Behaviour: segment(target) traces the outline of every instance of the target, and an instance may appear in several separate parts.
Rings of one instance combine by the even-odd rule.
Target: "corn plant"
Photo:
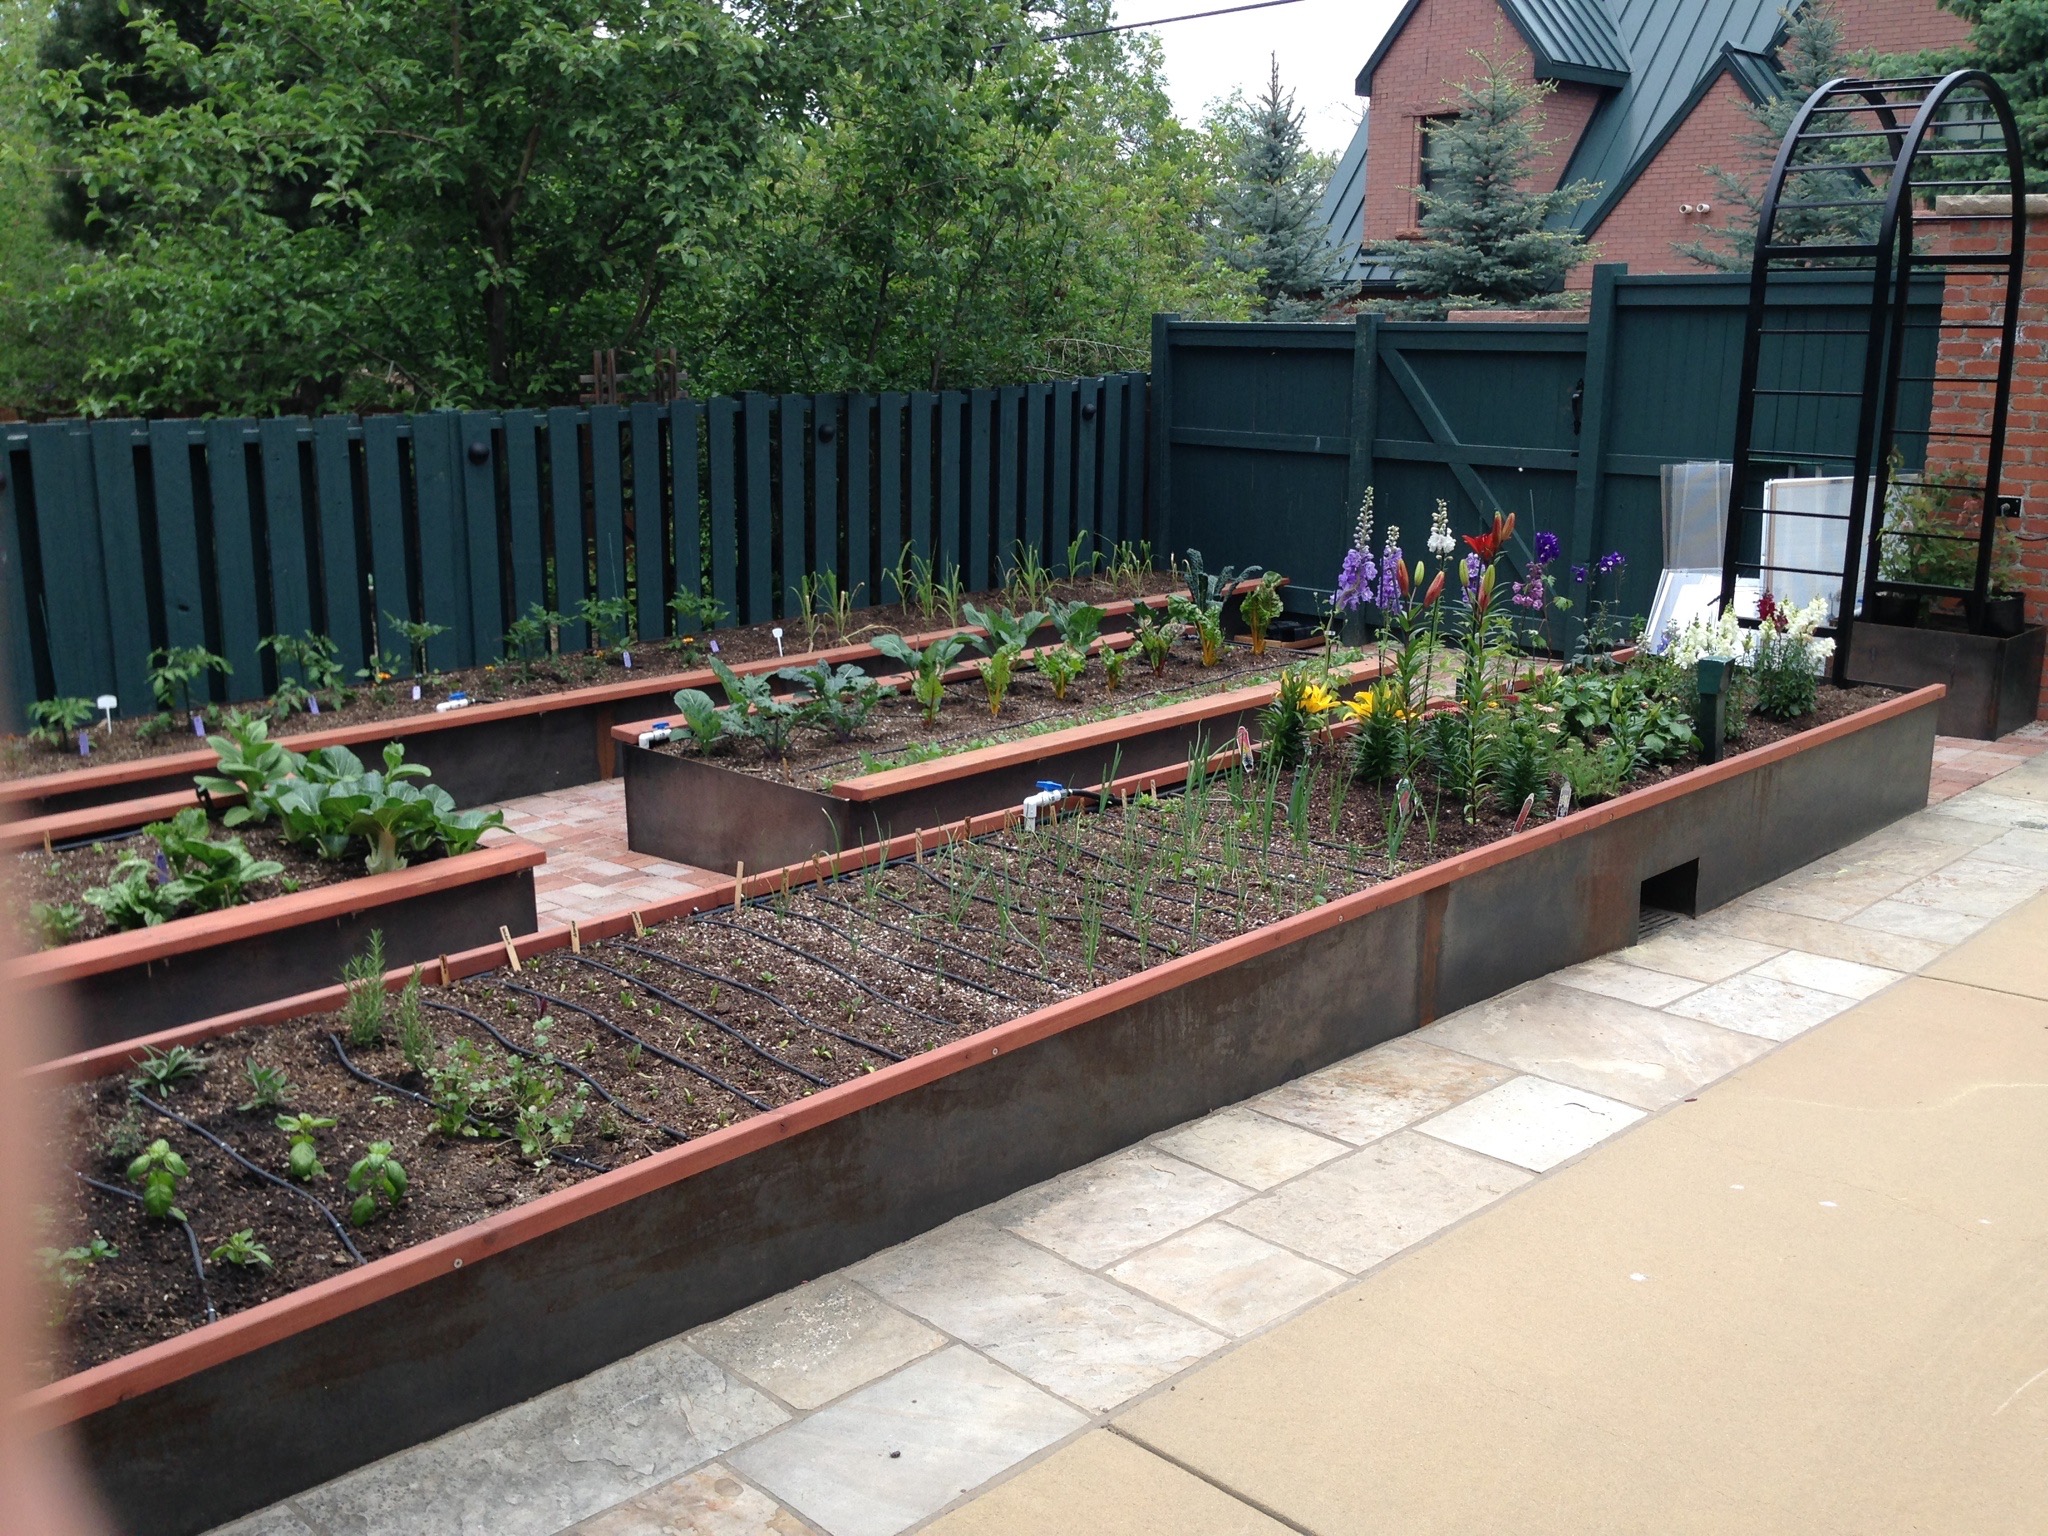
[[[1043,563],[1036,547],[1019,540],[1014,545],[1015,555],[1005,579],[1004,593],[1013,606],[1021,609],[1049,605],[1054,578],[1050,570]]]

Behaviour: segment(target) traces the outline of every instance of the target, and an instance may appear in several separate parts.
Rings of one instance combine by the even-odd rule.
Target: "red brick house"
[[[1625,262],[1635,273],[1699,270],[1674,248],[1723,216],[1714,209],[1722,191],[1707,167],[1741,168],[1746,155],[1739,138],[1755,129],[1741,108],[1780,89],[1771,54],[1782,37],[1783,13],[1798,0],[1409,0],[1357,76],[1356,90],[1371,106],[1324,202],[1334,239],[1355,250],[1356,241],[1394,239],[1415,227],[1429,121],[1449,111],[1456,83],[1470,76],[1474,48],[1512,53],[1533,79],[1553,82],[1544,137],[1557,141],[1538,171],[1545,188],[1580,179],[1600,183],[1601,192],[1580,207],[1571,222],[1595,242],[1601,260]],[[1959,42],[1968,25],[1930,0],[1832,0],[1851,51],[1903,52]],[[1590,265],[1573,277],[1572,286],[1590,285]]]

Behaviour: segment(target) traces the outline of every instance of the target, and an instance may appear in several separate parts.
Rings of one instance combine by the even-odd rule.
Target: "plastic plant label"
[[[104,713],[103,723],[106,728],[111,729],[112,719],[112,713],[118,706],[118,697],[113,694],[102,694],[95,699],[95,707]]]
[[[416,683],[412,685],[411,696],[414,701],[419,701],[422,697],[422,690],[420,684]]]
[[[308,702],[308,712],[314,716],[318,716],[321,712],[320,703],[317,697],[309,697]]]
[[[622,650],[621,654],[623,666],[626,670],[631,670],[633,666],[632,656],[629,650]]]
[[[770,630],[777,647],[778,658],[785,654],[783,645],[784,631],[782,627],[776,626]]]
[[[194,713],[191,722],[195,736],[203,739],[206,734],[204,716]]]
[[[720,645],[715,639],[709,642],[709,647],[711,654],[720,654]]]
[[[80,728],[77,734],[77,743],[80,757],[89,757],[91,752],[90,735],[88,729]]]

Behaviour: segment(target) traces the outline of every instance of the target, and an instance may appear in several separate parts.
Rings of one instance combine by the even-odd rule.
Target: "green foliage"
[[[1550,779],[1554,770],[1557,747],[1556,732],[1535,709],[1520,705],[1512,711],[1504,728],[1490,786],[1494,800],[1505,812],[1518,813],[1525,803],[1532,803],[1533,811],[1540,812],[1550,801]]]
[[[178,812],[170,823],[152,823],[143,830],[159,848],[157,861],[130,853],[117,862],[108,884],[84,891],[82,900],[100,910],[110,926],[117,929],[153,926],[185,914],[220,910],[249,900],[249,886],[282,875],[283,864],[250,856],[239,837],[231,835],[213,840],[205,810],[195,806]]]
[[[285,1068],[259,1063],[253,1056],[245,1062],[245,1072],[250,1085],[251,1098],[237,1107],[244,1112],[268,1111],[282,1107],[297,1092],[297,1086],[290,1079]]]
[[[136,1089],[152,1093],[159,1097],[169,1097],[177,1084],[195,1079],[206,1071],[207,1063],[191,1049],[180,1044],[161,1052],[146,1046],[130,1084]]]
[[[1205,668],[1219,664],[1226,643],[1222,622],[1222,606],[1220,602],[1205,604],[1177,596],[1171,600],[1169,611],[1175,619],[1195,633],[1200,647],[1201,663]]]
[[[1264,655],[1268,627],[1284,610],[1284,602],[1279,589],[1284,578],[1281,573],[1268,571],[1261,578],[1258,585],[1241,600],[1240,611],[1250,636],[1254,655]]]
[[[2048,185],[2048,0],[1940,0],[1942,7],[1972,24],[1969,40],[1962,48],[1930,59],[1913,60],[1908,67],[1940,72],[1959,67],[1975,67],[1990,73],[2006,91],[2012,103],[2031,192]]]
[[[1276,767],[1296,767],[1307,759],[1312,732],[1326,708],[1336,703],[1307,667],[1293,667],[1280,676],[1275,697],[1260,714],[1258,734],[1262,759]]]
[[[1014,667],[1020,653],[1016,646],[1000,644],[990,655],[977,662],[977,668],[984,683],[991,717],[998,717],[1012,682]]]
[[[1036,669],[1050,683],[1056,700],[1063,701],[1071,684],[1085,673],[1088,659],[1085,652],[1064,644],[1059,646],[1043,648],[1037,652],[1034,661]]]
[[[1571,788],[1573,806],[1579,806],[1610,798],[1619,793],[1635,769],[1634,755],[1624,742],[1610,737],[1594,748],[1575,738],[1567,738],[1560,747],[1555,758],[1556,770]]]
[[[1156,677],[1162,675],[1173,645],[1182,632],[1183,626],[1179,620],[1148,608],[1139,619],[1134,631],[1134,646],[1144,658]]]
[[[28,733],[31,739],[55,749],[62,749],[72,744],[76,732],[93,721],[96,711],[90,700],[77,696],[30,702],[26,710],[31,727]]]
[[[1020,652],[1029,646],[1034,635],[1046,622],[1048,616],[1044,611],[1032,610],[1019,614],[1003,608],[983,609],[969,603],[963,605],[962,611],[968,623],[986,631],[986,636],[973,637],[973,643],[987,654],[1006,648]]]
[[[1100,654],[1106,688],[1113,692],[1121,688],[1130,658],[1131,653],[1128,649],[1107,645]]]
[[[673,696],[676,708],[698,750],[708,755],[731,733],[730,724],[732,717],[700,689],[681,689]]]
[[[1084,602],[1054,602],[1047,604],[1047,615],[1060,632],[1064,645],[1085,654],[1099,635],[1107,613],[1101,607]]]
[[[1569,274],[1592,254],[1583,236],[1556,225],[1600,189],[1582,180],[1548,191],[1531,190],[1538,163],[1552,146],[1540,137],[1542,120],[1536,109],[1556,88],[1553,82],[1524,83],[1511,60],[1474,50],[1474,77],[1455,86],[1448,114],[1433,119],[1428,145],[1433,186],[1415,191],[1422,209],[1419,240],[1367,247],[1367,255],[1397,265],[1403,287],[1425,298],[1483,304],[1523,305],[1562,290]]]
[[[409,1188],[409,1180],[404,1168],[394,1157],[392,1143],[377,1141],[370,1144],[365,1156],[352,1165],[346,1181],[348,1190],[357,1196],[350,1208],[350,1222],[358,1226],[364,1225],[386,1210],[395,1209],[404,1198]]]
[[[862,728],[879,702],[893,692],[852,664],[832,665],[823,661],[809,666],[782,668],[775,675],[796,683],[806,694],[797,707],[799,724],[830,733],[843,744]]]
[[[168,713],[175,705],[189,720],[192,688],[208,672],[223,675],[232,674],[232,666],[226,659],[199,646],[158,648],[150,653],[146,675],[153,696],[160,710]]]
[[[1412,768],[1408,760],[1408,735],[1401,720],[1402,696],[1395,681],[1381,679],[1366,689],[1352,711],[1359,725],[1353,738],[1351,764],[1354,777],[1362,782],[1380,784],[1405,776]]]
[[[422,1005],[423,981],[421,966],[415,964],[392,1006],[392,1018],[401,1055],[411,1070],[423,1074],[436,1049],[437,1042]]]
[[[275,811],[287,839],[297,845],[314,847],[322,858],[341,858],[358,839],[369,849],[364,865],[370,874],[390,873],[407,866],[412,858],[440,852],[452,856],[474,850],[485,832],[504,823],[499,810],[457,812],[452,796],[435,784],[413,782],[427,777],[425,765],[403,763],[403,746],[395,742],[384,746],[382,771],[367,770],[349,749],[328,746],[300,760],[291,775],[265,786],[260,801]]]
[[[944,697],[945,673],[968,647],[969,637],[961,635],[943,637],[920,649],[912,646],[899,635],[879,634],[871,642],[880,653],[912,670],[911,693],[923,711],[926,724],[936,723]]]
[[[1283,89],[1275,57],[1265,93],[1250,103],[1236,92],[1211,117],[1211,131],[1220,140],[1226,178],[1216,215],[1217,253],[1226,264],[1257,283],[1257,317],[1274,320],[1314,320],[1352,291],[1343,280],[1350,254],[1333,247],[1319,209],[1330,166],[1307,148],[1303,131],[1306,114],[1295,106],[1294,92]]]
[[[364,952],[350,958],[343,967],[342,980],[346,995],[341,1014],[349,1045],[360,1048],[374,1047],[382,1042],[385,1017],[385,991],[386,951],[381,929],[373,929]]]
[[[253,1227],[236,1232],[211,1251],[210,1258],[215,1262],[223,1262],[242,1268],[254,1266],[267,1270],[273,1268],[273,1260],[265,1247],[255,1239]]]
[[[798,705],[775,695],[767,677],[738,674],[718,657],[712,657],[709,663],[731,703],[726,716],[730,733],[759,742],[765,754],[779,758],[786,755],[791,733],[799,718]]]
[[[119,1248],[96,1232],[88,1243],[62,1250],[47,1246],[36,1251],[45,1269],[67,1291],[75,1288],[88,1270],[98,1263],[118,1258]]]
[[[718,625],[729,615],[726,605],[713,596],[687,592],[679,592],[670,598],[666,605],[675,618],[676,630],[679,636],[693,636]]]
[[[1755,711],[1778,720],[1791,720],[1814,712],[1821,678],[1805,636],[1788,632],[1767,621],[1757,627],[1749,669]]]
[[[278,1115],[274,1122],[278,1129],[286,1133],[289,1139],[288,1168],[290,1176],[304,1183],[325,1176],[326,1170],[318,1155],[317,1136],[320,1131],[334,1128],[336,1120],[303,1112],[295,1115]]]
[[[1886,581],[1970,589],[1974,586],[1981,531],[1981,493],[1971,485],[1972,470],[1928,464],[1917,473],[1909,472],[1895,454],[1880,546],[1879,576]],[[1993,591],[2023,591],[2018,534],[2011,518],[1994,518],[1991,584]]]
[[[83,912],[77,904],[68,902],[58,903],[35,901],[30,904],[29,915],[31,928],[41,948],[52,948],[70,942],[77,932],[83,920]]]
[[[522,1156],[542,1163],[553,1149],[568,1145],[587,1110],[591,1090],[587,1082],[579,1081],[571,1092],[566,1075],[547,1047],[552,1018],[544,1017],[535,1023],[534,1057],[512,1054],[508,1063],[507,1079],[513,1121],[512,1132],[519,1142]]]
[[[601,652],[622,648],[633,638],[636,620],[633,600],[625,595],[606,598],[585,598],[577,606],[576,617],[588,628],[592,649]]]
[[[414,677],[429,678],[432,674],[428,656],[428,648],[431,641],[448,631],[449,626],[404,618],[387,610],[382,614],[386,625],[408,644],[411,655],[411,667]]]
[[[536,602],[529,604],[526,613],[512,622],[503,635],[504,652],[515,662],[523,677],[531,677],[533,661],[547,655],[557,639],[561,626],[568,622],[567,617]]]
[[[485,1053],[469,1040],[460,1038],[443,1046],[438,1059],[424,1068],[428,1095],[433,1108],[433,1127],[442,1135],[465,1138],[496,1137],[500,1132],[481,1117],[509,1084],[495,1055]]]
[[[271,635],[258,641],[258,648],[271,651],[281,667],[288,665],[297,668],[298,680],[281,676],[278,689],[272,696],[272,711],[281,721],[296,710],[304,710],[311,699],[339,688],[345,678],[338,645],[329,637],[310,630],[301,636]]]
[[[242,796],[242,803],[228,808],[221,819],[229,827],[266,821],[275,809],[272,791],[303,766],[304,758],[270,738],[270,723],[263,716],[230,714],[221,732],[207,736],[207,744],[219,759],[213,772],[195,775],[195,786],[210,794]]]
[[[152,1219],[185,1221],[185,1213],[176,1205],[178,1186],[189,1178],[190,1170],[182,1156],[172,1149],[167,1140],[158,1137],[130,1162],[127,1172],[129,1182],[140,1187],[145,1211]]]

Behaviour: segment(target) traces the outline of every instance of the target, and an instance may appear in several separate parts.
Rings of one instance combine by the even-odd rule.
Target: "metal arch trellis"
[[[1884,595],[1962,598],[1973,628],[1981,624],[1992,575],[1998,515],[2011,509],[1999,493],[2024,261],[2024,173],[2013,114],[2002,88],[1982,70],[1959,70],[1943,76],[1830,80],[1801,106],[1784,136],[1767,182],[1753,253],[1721,592],[1723,611],[1736,597],[1738,578],[1840,578],[1833,612],[1835,681],[1846,682],[1857,609]],[[1859,389],[1758,388],[1766,347],[1809,335],[1853,337],[1861,330],[1864,348]],[[1986,216],[1937,212],[1940,195],[1971,193],[2010,197],[2003,249],[1963,252],[1923,250],[1915,236],[1921,225]],[[1765,507],[1760,490],[1774,467],[1809,466],[1852,481],[1846,512]],[[1843,524],[1841,567],[1775,563],[1766,518],[1808,519]],[[1868,326],[1815,328],[1800,321],[1800,284],[1846,277],[1870,283]],[[1887,578],[1885,562],[1917,549],[1913,540],[1976,544],[1970,583]],[[1927,490],[1944,510],[1944,526],[1906,530],[1887,526],[1893,490]],[[1943,389],[1981,401],[1988,386],[1991,407],[1966,426],[1962,410],[1940,411]],[[1853,441],[1842,435],[1846,412],[1828,413],[1829,401],[1857,401]],[[1958,282],[1980,284],[1974,306],[1952,305]],[[1962,345],[1974,334],[1995,338],[1995,358]],[[1901,418],[1925,400],[1926,425]],[[1906,371],[1915,357],[1927,359],[1925,374]],[[1927,562],[1895,558],[1908,572]]]

